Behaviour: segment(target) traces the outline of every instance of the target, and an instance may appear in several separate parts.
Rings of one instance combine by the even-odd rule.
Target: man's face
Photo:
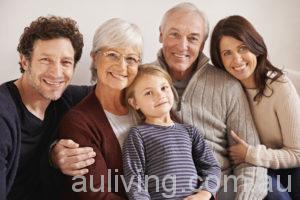
[[[61,97],[62,94],[70,82],[73,75],[74,69],[74,58],[75,52],[71,43],[69,39],[63,38],[58,39],[44,40],[37,40],[34,44],[31,60],[29,60],[22,55],[21,56],[21,60],[22,66],[25,71],[23,77],[27,84],[31,86],[40,97],[47,100],[56,100]]]
[[[205,26],[203,20],[198,13],[192,12],[180,11],[171,13],[167,18],[165,25],[162,27],[160,27],[160,41],[163,45],[162,49],[164,57],[172,73],[183,73],[190,68],[198,57],[199,53],[203,49],[204,43]]]

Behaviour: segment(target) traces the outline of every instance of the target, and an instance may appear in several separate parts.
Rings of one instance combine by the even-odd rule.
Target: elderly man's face
[[[179,74],[184,74],[188,71],[191,71],[191,67],[197,58],[199,54],[202,50],[204,45],[205,26],[202,18],[195,12],[178,11],[170,14],[168,17],[164,26],[160,28],[160,41],[163,45],[163,54],[166,61],[169,67],[172,77],[177,76],[176,79],[181,79]]]

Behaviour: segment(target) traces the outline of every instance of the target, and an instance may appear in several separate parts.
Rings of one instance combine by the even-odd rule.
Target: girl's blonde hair
[[[128,108],[132,108],[132,107],[128,102],[129,98],[134,98],[135,94],[135,88],[138,83],[139,83],[143,76],[147,75],[158,76],[163,78],[167,80],[171,87],[172,85],[172,80],[170,76],[165,70],[158,66],[153,64],[142,64],[144,65],[140,65],[138,69],[138,72],[135,78],[129,87],[126,88],[126,93],[125,97],[126,101],[126,104]],[[143,114],[139,111],[138,110],[139,115],[144,118]]]

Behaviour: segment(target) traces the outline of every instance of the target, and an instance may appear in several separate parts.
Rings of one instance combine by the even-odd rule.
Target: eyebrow
[[[148,87],[144,89],[143,88],[142,93],[146,91],[147,90],[151,90],[152,88],[153,87]]]
[[[221,53],[228,51],[231,51],[227,49],[224,50],[222,50]]]
[[[173,28],[173,27],[168,30],[170,31],[175,31],[179,32],[180,31],[176,28]]]
[[[163,82],[161,85],[160,83],[160,87],[168,84],[168,81]],[[154,88],[152,87],[148,87],[143,90],[143,91]],[[169,85],[170,85],[170,84],[169,83]]]
[[[199,36],[202,34],[198,33],[192,33],[189,35],[194,35]]]
[[[137,53],[135,53],[123,54],[123,52],[120,52],[120,51],[113,48],[109,48],[106,50],[107,52],[110,51],[114,52],[128,56],[134,56],[132,55],[139,57],[139,54]]]
[[[53,57],[51,54],[43,53],[41,53],[41,56]],[[72,57],[64,56],[63,59],[74,60],[74,57]]]
[[[201,34],[199,33],[190,33],[189,35],[195,36],[199,36],[200,38]],[[171,31],[175,31],[180,32],[177,28],[171,28],[170,27],[169,32]]]
[[[243,46],[247,47],[247,45],[243,43],[239,45],[238,44],[237,48],[243,47]],[[222,51],[220,52],[222,53],[228,51],[232,51],[230,50],[226,49]]]

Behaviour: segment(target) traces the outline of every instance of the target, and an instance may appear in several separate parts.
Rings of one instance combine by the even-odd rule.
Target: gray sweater
[[[243,139],[249,144],[254,145],[260,144],[258,136],[250,111],[248,102],[242,87],[239,82],[223,71],[216,68],[208,63],[209,59],[204,54],[200,54],[196,68],[181,97],[180,98],[175,88],[173,88],[175,99],[173,110],[175,114],[181,122],[196,126],[203,135],[213,151],[214,155],[221,165],[223,179],[225,174],[228,176],[232,174],[238,177],[237,190],[237,194],[236,199],[251,200],[263,199],[267,193],[267,169],[260,167],[256,167],[245,163],[237,166],[231,165],[226,149],[234,143],[230,135],[230,130],[234,130]],[[155,63],[168,70],[167,65],[162,55],[161,50],[158,53],[158,59]]]
[[[194,193],[198,189],[204,190],[208,191],[214,195],[218,189],[221,171],[215,159],[211,150],[205,141],[202,134],[194,127],[190,125],[176,123],[171,126],[165,126],[153,125],[144,123],[144,124],[132,128],[124,145],[123,152],[123,163],[124,173],[127,185],[132,181],[132,186],[128,193],[129,200],[161,200],[165,199],[180,200]],[[141,179],[140,185],[139,178]],[[148,179],[147,177],[153,177]]]

